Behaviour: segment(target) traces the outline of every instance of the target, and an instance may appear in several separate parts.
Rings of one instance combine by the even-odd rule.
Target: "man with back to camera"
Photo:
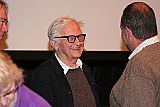
[[[52,106],[57,107],[99,107],[100,105],[97,91],[96,90],[97,87],[95,82],[92,77],[88,68],[79,58],[81,55],[84,49],[84,42],[86,34],[82,33],[81,29],[80,27],[84,24],[81,22],[79,22],[72,18],[67,16],[63,17],[61,17],[57,19],[51,24],[49,28],[48,33],[49,40],[51,45],[55,51],[51,57],[46,61],[40,65],[33,71],[32,78],[30,85],[30,88],[36,92],[48,101]]]
[[[134,2],[130,4],[124,9],[123,14],[121,18],[121,35],[123,40],[130,51],[132,51],[131,55],[129,57],[129,61],[122,75],[111,91],[110,98],[110,106],[113,107],[160,107],[160,53],[160,37],[157,32],[157,28],[155,15],[153,10],[150,6],[145,3],[141,2]]]

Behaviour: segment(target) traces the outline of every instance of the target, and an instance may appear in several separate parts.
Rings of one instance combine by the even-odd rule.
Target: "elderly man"
[[[37,67],[33,73],[32,77],[31,86],[30,86],[32,90],[33,90],[46,99],[52,106],[59,107],[100,107],[98,95],[96,91],[96,84],[93,79],[87,66],[83,64],[81,60],[79,58],[81,55],[84,49],[84,42],[86,35],[87,34],[82,33],[80,26],[84,24],[81,22],[79,22],[74,19],[67,16],[65,17],[61,17],[55,20],[50,26],[48,31],[48,35],[50,42],[51,46],[54,48],[55,52],[51,57],[51,58],[46,61]]]

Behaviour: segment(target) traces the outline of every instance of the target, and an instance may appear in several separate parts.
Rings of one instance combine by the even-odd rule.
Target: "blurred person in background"
[[[7,14],[8,10],[8,6],[7,3],[2,0],[0,0],[0,42],[5,34],[6,33],[8,32],[8,18]]]
[[[23,84],[23,80],[22,69],[18,68],[16,64],[13,62],[8,54],[2,51],[0,51],[0,107],[51,107],[48,103],[47,101],[46,101],[41,97],[37,94],[32,91],[24,85]]]

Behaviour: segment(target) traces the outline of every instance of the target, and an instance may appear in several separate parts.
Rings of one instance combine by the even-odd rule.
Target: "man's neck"
[[[63,56],[59,56],[61,55],[56,54],[59,59],[68,66],[72,68],[76,68],[77,64],[77,62],[78,58],[70,58]]]

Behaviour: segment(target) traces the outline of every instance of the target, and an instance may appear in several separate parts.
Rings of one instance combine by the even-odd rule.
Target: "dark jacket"
[[[51,58],[46,61],[40,65],[33,71],[32,78],[30,85],[30,88],[37,93],[47,100],[53,107],[74,107],[74,103],[71,89],[66,77],[64,73],[63,74],[63,69],[57,60],[54,54],[53,56],[52,54]],[[95,97],[95,99],[97,107],[99,107],[100,106],[98,94],[96,90],[97,90],[97,87],[95,82],[92,77],[90,73],[90,71],[87,66],[83,64],[82,67],[84,73],[86,77],[87,78],[92,90]]]

